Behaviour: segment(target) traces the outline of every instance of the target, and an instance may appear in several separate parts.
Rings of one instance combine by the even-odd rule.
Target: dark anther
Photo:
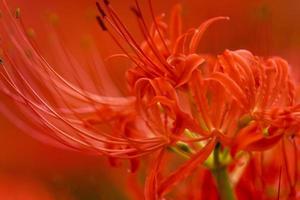
[[[103,1],[105,5],[109,5],[111,3],[107,0],[103,0]]]
[[[105,18],[106,14],[100,5],[99,2],[96,2],[96,4],[97,8],[103,18],[104,16]]]
[[[96,16],[96,18],[98,22],[99,25],[103,31],[107,31],[107,28],[105,24],[101,18],[100,16]]]
[[[188,153],[192,152],[191,151],[188,145],[184,144],[179,144],[178,146],[181,151]]]
[[[220,149],[221,147],[221,143],[217,142],[219,143],[216,143],[215,149]]]
[[[290,137],[292,140],[296,137],[295,133],[294,135],[293,133]]]
[[[15,18],[18,19],[20,18],[21,14],[21,9],[19,8],[18,7],[15,11]]]
[[[141,14],[137,8],[133,7],[130,8],[133,13],[139,18],[143,17],[141,15]]]

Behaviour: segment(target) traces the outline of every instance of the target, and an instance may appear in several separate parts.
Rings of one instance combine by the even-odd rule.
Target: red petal
[[[220,16],[222,17],[215,17],[208,20],[201,24],[197,32],[196,32],[191,40],[190,45],[190,53],[194,53],[195,52],[202,37],[205,32],[210,25],[215,22],[221,20],[229,20],[229,17],[224,17]]]
[[[263,137],[260,139],[251,143],[245,147],[245,150],[248,151],[264,151],[271,148],[279,142],[283,135],[283,133],[281,133],[268,137]]]
[[[234,98],[241,104],[242,108],[247,108],[248,106],[248,101],[247,97],[243,91],[238,84],[227,75],[219,72],[216,72],[212,74],[207,80],[213,80],[219,82]]]
[[[233,152],[238,151],[236,150],[256,151],[264,151],[271,148],[272,147],[277,144],[282,137],[284,132],[280,132],[275,134],[271,136],[267,136],[267,137],[263,135],[262,130],[257,122],[256,122],[242,129],[241,130],[237,135],[235,143],[232,148]]]
[[[157,177],[158,176],[162,161],[163,161],[164,153],[165,153],[165,149],[162,149],[159,153],[157,157],[153,162],[152,167],[151,165],[151,170],[149,174],[146,179],[145,186],[145,200],[157,200],[158,198],[157,188],[158,184]]]
[[[216,138],[213,138],[208,144],[195,155],[178,169],[169,176],[164,179],[160,184],[158,189],[159,196],[163,195],[170,190],[171,186],[175,185],[184,179],[192,173],[199,165],[200,164],[205,161],[210,154],[214,148],[216,142]]]
[[[195,71],[191,80],[190,83],[189,87],[191,88],[191,92],[194,99],[195,99],[195,103],[199,112],[205,123],[205,125],[209,130],[212,128],[212,124],[211,119],[209,115],[209,106],[207,101],[207,97],[205,95],[205,91],[206,89],[200,72],[199,71]]]
[[[184,66],[185,66],[184,70],[181,75],[176,87],[179,87],[183,85],[188,82],[191,77],[193,72],[199,67],[199,65],[203,64],[206,61],[203,58],[196,54],[192,54],[188,56]]]
[[[182,22],[181,13],[182,9],[180,4],[178,4],[174,6],[172,10],[170,24],[170,36],[171,44],[174,44],[179,36],[181,35],[182,31]]]

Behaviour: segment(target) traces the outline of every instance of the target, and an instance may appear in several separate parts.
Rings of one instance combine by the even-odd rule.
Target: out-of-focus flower
[[[19,177],[13,176],[5,176],[1,175],[0,190],[1,199],[2,198],[8,200],[18,199],[31,200],[45,199],[46,200],[52,200],[55,198],[54,197],[46,186],[39,182],[35,180],[28,179],[20,179]]]
[[[19,115],[4,106],[0,107],[1,111],[24,131],[45,142],[61,147],[91,154],[107,156],[113,165],[117,165],[119,159],[129,159],[131,166],[130,171],[135,172],[141,167],[148,172],[144,177],[144,189],[141,189],[138,176],[129,180],[132,198],[152,200],[166,198],[198,198],[207,199],[209,195],[205,194],[205,189],[195,189],[200,184],[210,184],[212,193],[217,191],[218,195],[209,198],[233,199],[249,197],[267,199],[286,198],[297,198],[298,167],[297,158],[297,140],[299,132],[299,105],[295,103],[294,84],[289,74],[289,67],[286,61],[278,57],[263,58],[245,50],[232,51],[226,50],[220,55],[199,53],[198,48],[204,33],[210,24],[219,20],[228,20],[228,17],[217,17],[206,21],[198,27],[183,31],[183,22],[181,18],[181,8],[178,4],[172,9],[169,23],[165,22],[164,15],[155,16],[151,0],[148,4],[153,24],[148,26],[143,12],[138,0],[131,9],[135,17],[144,42],[140,43],[123,22],[108,0],[96,3],[99,14],[96,18],[101,29],[110,36],[123,52],[108,58],[124,57],[132,63],[126,74],[127,88],[126,95],[122,93],[124,89],[118,88],[110,77],[101,59],[92,45],[89,51],[89,62],[83,67],[68,50],[63,41],[52,32],[52,42],[59,65],[53,68],[43,56],[33,36],[33,32],[27,30],[21,18],[19,8],[13,15],[5,1],[1,2],[2,13],[0,30],[2,51],[0,85],[1,91],[19,111]],[[264,167],[273,167],[273,173],[277,172],[279,177],[271,179],[263,176]],[[151,163],[149,167],[139,166],[142,158]],[[276,165],[275,151],[280,153],[280,166]],[[185,186],[171,192],[172,187],[179,184]],[[251,172],[258,177],[251,180]],[[197,176],[189,177],[197,170]],[[58,72],[58,68],[63,69],[63,73]]]

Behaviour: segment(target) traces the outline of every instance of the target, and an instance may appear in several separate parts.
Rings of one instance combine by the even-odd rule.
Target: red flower
[[[140,158],[153,154],[145,181],[144,197],[148,200],[160,199],[181,191],[171,192],[173,186],[180,184],[198,169],[202,175],[197,178],[211,182],[214,176],[220,199],[247,198],[240,193],[252,192],[252,197],[265,196],[269,198],[265,192],[267,181],[257,169],[272,165],[274,156],[269,156],[266,164],[262,158],[260,165],[256,163],[259,157],[274,151],[282,153],[279,179],[269,181],[272,186],[278,181],[278,195],[296,198],[298,172],[296,139],[299,131],[299,105],[295,104],[294,84],[289,75],[288,65],[286,61],[279,57],[264,58],[257,56],[246,50],[226,51],[220,55],[206,55],[196,52],[202,37],[209,25],[216,21],[229,18],[218,17],[208,20],[197,28],[183,31],[179,4],[173,8],[169,23],[165,23],[163,16],[155,17],[151,0],[149,6],[153,24],[148,27],[139,2],[135,0],[135,5],[132,9],[144,41],[140,44],[122,21],[108,0],[104,0],[100,3],[96,3],[99,13],[97,18],[99,25],[115,42],[124,53],[109,57],[124,56],[132,62],[132,66],[127,70],[128,95],[123,95],[120,89],[111,80],[101,59],[95,50],[91,49],[91,66],[82,67],[66,48],[58,37],[52,37],[57,59],[64,69],[66,74],[62,74],[45,60],[34,39],[26,33],[19,10],[12,16],[5,1],[1,2],[2,14],[0,34],[2,38],[2,57],[0,83],[0,91],[11,99],[21,115],[16,115],[14,111],[1,107],[1,111],[14,121],[23,130],[44,141],[78,151],[107,156],[114,165],[119,158],[130,159],[132,173],[138,170]],[[138,183],[132,182],[138,199],[140,194]],[[250,188],[245,187],[245,179],[251,179]],[[281,176],[287,179],[288,184],[281,184]],[[259,175],[258,179],[249,177],[252,173]],[[288,140],[292,145],[292,149],[286,148]],[[209,169],[213,176],[205,175]],[[292,160],[287,152],[293,152]],[[262,186],[258,190],[256,184]]]

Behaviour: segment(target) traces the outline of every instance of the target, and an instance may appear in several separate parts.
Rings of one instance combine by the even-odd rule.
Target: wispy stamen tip
[[[140,12],[136,7],[132,6],[131,8],[130,6],[130,10],[139,18],[143,17],[142,16]]]
[[[100,16],[96,16],[96,18],[98,22],[99,25],[103,31],[107,31],[107,28],[105,24],[101,18]]]
[[[103,18],[104,16],[105,18],[106,14],[102,8],[99,2],[96,2],[96,4],[97,8]]]

